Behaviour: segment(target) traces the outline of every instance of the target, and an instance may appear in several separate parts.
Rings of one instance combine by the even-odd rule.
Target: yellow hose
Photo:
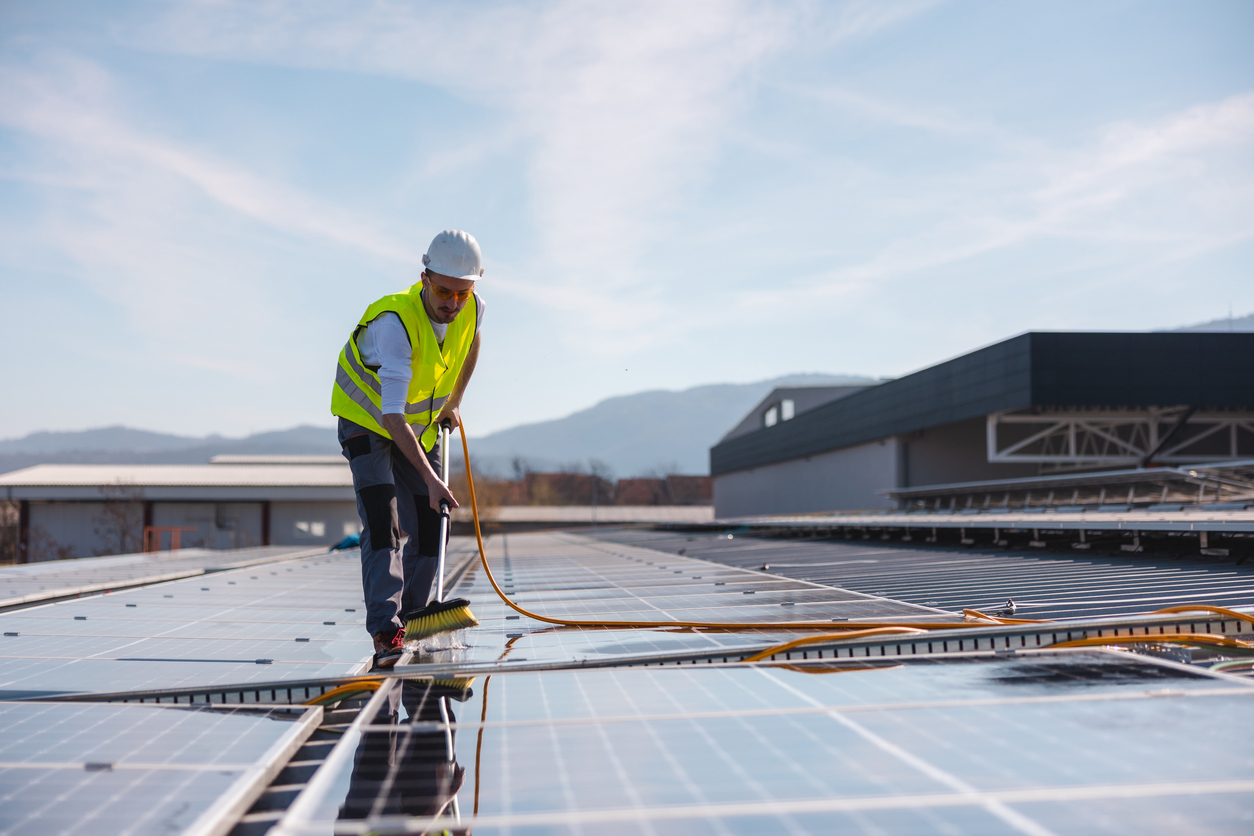
[[[1231,648],[1254,649],[1254,645],[1225,636],[1210,634],[1178,633],[1165,635],[1094,638],[1082,639],[1060,642],[1048,645],[1049,648],[1085,647],[1124,644],[1153,644],[1174,643],[1210,645]]]
[[[1173,606],[1157,610],[1152,614],[1172,614],[1196,611],[1203,611],[1222,615],[1234,619],[1254,624],[1254,616],[1242,613],[1226,608],[1208,605],[1193,604]]]
[[[351,682],[337,687],[315,698],[305,701],[303,705],[319,705],[337,701],[346,697],[351,694],[377,690],[381,685],[381,680],[371,679],[364,679]]]
[[[742,660],[746,662],[752,662],[761,661],[777,654],[802,646],[833,641],[840,641],[877,635],[894,634],[909,634],[926,633],[926,630],[904,627],[884,627],[874,629],[858,630],[826,635],[805,637],[786,642],[769,648]]]
[[[964,616],[975,618],[984,619],[996,623],[1005,625],[1024,624],[1034,624],[1051,623],[1045,620],[1017,619],[988,615],[980,611],[968,608],[962,610]]]

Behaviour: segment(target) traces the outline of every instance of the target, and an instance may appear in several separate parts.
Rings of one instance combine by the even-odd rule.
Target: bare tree
[[[71,544],[61,544],[52,537],[46,529],[38,525],[29,527],[28,536],[28,562],[36,562],[69,559],[77,557],[75,547]]]
[[[104,501],[100,514],[93,519],[96,524],[94,532],[106,545],[101,549],[94,550],[96,555],[124,554],[142,551],[144,518],[143,503],[145,496],[143,489],[136,485],[119,481],[108,485],[102,485],[99,489]]]
[[[604,497],[606,504],[612,504],[614,500],[614,472],[610,465],[602,460],[590,458],[588,461],[589,471],[592,477],[592,487],[590,492],[592,496],[591,504],[595,507],[599,504],[598,497]]]
[[[19,510],[17,502],[0,501],[0,564],[7,564],[16,563],[18,558],[19,518]]]

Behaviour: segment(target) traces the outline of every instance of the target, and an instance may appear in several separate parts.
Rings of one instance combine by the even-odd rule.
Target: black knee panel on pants
[[[395,486],[388,484],[381,484],[362,488],[359,493],[366,515],[371,547],[375,549],[395,549],[399,547],[400,536],[397,511]]]
[[[429,496],[425,495],[418,495],[414,497],[418,521],[418,530],[417,534],[418,546],[418,554],[424,556],[437,556],[439,551],[440,514],[431,508]]]

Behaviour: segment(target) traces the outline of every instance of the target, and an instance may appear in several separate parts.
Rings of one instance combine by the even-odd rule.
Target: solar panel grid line
[[[998,579],[990,579],[988,584],[979,586],[969,583],[945,583],[941,581],[929,581],[927,592],[920,593],[908,588],[885,591],[913,597],[944,598],[966,602],[965,606],[979,609],[978,601],[991,601],[1000,604],[1012,596],[1020,607],[1033,605],[1033,594],[1044,594],[1054,598],[1062,597],[1069,603],[1084,601],[1103,603],[1138,600],[1171,600],[1182,601],[1201,600],[1206,596],[1214,594],[1247,597],[1254,595],[1254,583],[1249,579],[1230,584],[1201,581],[1177,584],[1169,595],[1161,595],[1162,583],[1135,585],[1130,589],[1121,584],[1082,584],[1050,583],[1030,584],[1007,581],[998,586]],[[1119,599],[1081,598],[1065,599],[1066,595],[1087,593],[1091,595],[1109,594],[1116,591],[1128,597]]]
[[[1055,836],[1052,831],[1009,807],[999,799],[991,798],[970,783],[879,735],[842,713],[829,709],[824,715],[869,742],[877,748],[962,796],[969,798],[1014,831],[1030,836]],[[796,690],[765,669],[758,669],[761,674],[769,678],[780,687],[793,692],[797,696],[816,705],[821,705],[808,695]]]
[[[253,764],[219,763],[210,765],[196,764],[140,763],[100,763],[98,768],[110,771],[144,771],[161,770],[195,772],[229,770],[247,770],[253,768]],[[0,761],[0,769],[30,769],[35,770],[66,769],[81,771],[88,765],[96,766],[95,762],[59,762],[55,761],[43,762],[34,761],[30,762]]]
[[[1233,571],[1206,572],[1185,567],[1098,565],[1086,565],[1074,562],[1031,560],[1016,556],[1001,556],[980,560],[958,561],[933,561],[920,565],[897,565],[883,558],[876,560],[875,575],[885,578],[908,578],[919,575],[927,576],[940,570],[976,569],[996,576],[1014,574],[1025,577],[1042,576],[1064,572],[1070,575],[1099,578],[1110,581],[1134,578],[1173,575],[1182,576],[1243,577],[1244,573]],[[832,577],[863,577],[867,572],[832,570],[819,565],[791,564],[785,567],[772,563],[772,570],[784,569],[812,571],[816,569]]]
[[[883,797],[815,799],[653,807],[553,813],[511,813],[507,815],[485,815],[474,818],[474,827],[483,832],[569,827],[580,833],[585,828],[623,823],[643,826],[675,821],[695,823],[705,820],[722,828],[713,832],[727,833],[723,819],[738,819],[815,813],[824,814],[894,810],[921,810],[970,807],[978,800],[956,794],[934,793]],[[1016,805],[1052,802],[1076,804],[1109,799],[1145,800],[1186,796],[1198,797],[1240,795],[1254,791],[1254,780],[1227,780],[1126,785],[1105,785],[1078,787],[989,791],[982,794],[983,798]],[[449,826],[447,820],[414,817],[403,820],[407,832],[421,832]],[[370,833],[371,824],[338,823],[338,833]],[[293,834],[325,833],[324,826],[316,823],[294,827],[289,832]],[[830,827],[838,827],[839,823],[826,818],[823,823]]]

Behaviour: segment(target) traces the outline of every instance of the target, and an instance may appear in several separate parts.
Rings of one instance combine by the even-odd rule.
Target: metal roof
[[[711,522],[715,519],[713,506],[503,506],[484,512],[484,519],[502,523],[552,523],[556,525],[570,524],[667,523],[696,523]],[[463,506],[452,512],[456,521],[468,521],[472,519],[469,507]]]
[[[222,454],[213,456],[209,460],[209,464],[225,464],[236,465],[240,464],[326,465],[344,464],[345,460],[341,455],[263,455],[241,454]]]
[[[211,465],[63,464],[44,464],[0,475],[0,490],[7,499],[101,500],[101,487],[122,485],[144,490],[144,499],[163,500],[240,500],[249,498],[347,500],[353,499],[351,472],[347,462],[336,464],[265,464]]]

